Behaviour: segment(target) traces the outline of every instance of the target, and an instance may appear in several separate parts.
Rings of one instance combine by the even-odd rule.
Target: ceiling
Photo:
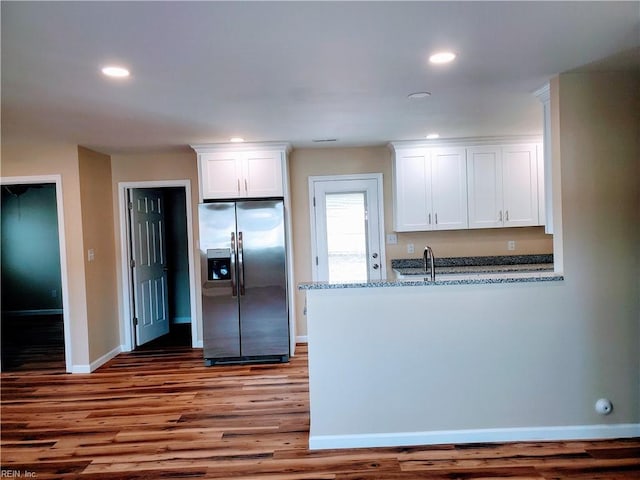
[[[124,2],[1,2],[2,37],[2,140],[39,138],[70,142],[108,153],[185,149],[189,144],[226,142],[235,135],[250,141],[287,141],[295,147],[380,145],[393,140],[421,139],[434,130],[444,138],[541,134],[541,106],[532,93],[559,72],[592,68],[640,68],[640,2]],[[119,63],[131,69],[130,78],[117,80],[104,77],[99,71],[106,63]],[[457,59],[449,65],[429,65],[429,54],[441,49],[456,51]],[[432,96],[417,100],[408,99],[408,93],[430,91]],[[315,143],[326,138],[336,142]],[[609,56],[616,61],[602,63]]]

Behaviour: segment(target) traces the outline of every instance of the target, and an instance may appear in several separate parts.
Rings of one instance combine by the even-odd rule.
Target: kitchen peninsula
[[[375,282],[334,284],[322,282],[300,284],[299,288],[306,291],[309,350],[311,417],[310,447],[315,448],[386,446],[454,442],[504,440],[521,426],[549,424],[548,411],[554,412],[553,397],[542,398],[533,410],[521,411],[513,408],[514,403],[525,403],[545,386],[545,376],[517,361],[518,357],[525,359],[541,351],[541,347],[562,350],[562,342],[549,334],[552,299],[560,295],[563,275],[536,265],[528,271],[479,272],[464,273],[464,267],[459,267],[456,273],[436,274],[435,283],[418,274],[416,279],[399,278]],[[501,333],[509,330],[512,342],[503,342]]]
[[[552,181],[554,258],[561,266],[562,280],[442,284],[411,284],[340,286],[301,285],[305,290],[308,334],[311,420],[309,444],[312,449],[445,443],[635,437],[640,435],[640,407],[638,381],[640,288],[638,279],[639,259],[638,115],[637,102],[637,78],[612,74],[573,73],[560,75],[551,82]],[[594,409],[600,399],[610,399],[614,408],[605,415]]]

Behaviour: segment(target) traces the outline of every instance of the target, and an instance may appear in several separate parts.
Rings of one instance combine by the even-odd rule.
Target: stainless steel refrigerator
[[[289,358],[289,320],[288,316],[284,209],[283,200],[247,200],[205,203],[199,205],[200,248],[202,281],[203,344],[205,364],[260,362],[286,362]]]

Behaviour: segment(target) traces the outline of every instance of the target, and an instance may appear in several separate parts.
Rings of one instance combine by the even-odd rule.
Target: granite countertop
[[[457,257],[445,258],[436,258],[435,262],[436,268],[436,275],[457,274],[507,273],[512,272],[543,272],[554,271],[553,255],[514,255],[512,256]],[[401,278],[412,275],[425,275],[423,259],[395,259],[391,261],[394,272]]]
[[[521,255],[514,256],[472,257],[436,258],[436,279],[433,283],[429,278],[429,273],[425,274],[422,259],[395,259],[391,261],[392,268],[396,274],[396,279],[361,282],[333,283],[327,282],[305,282],[298,285],[299,290],[359,288],[420,286],[478,284],[513,283],[551,281],[560,281],[564,279],[563,275],[553,271],[553,255]]]

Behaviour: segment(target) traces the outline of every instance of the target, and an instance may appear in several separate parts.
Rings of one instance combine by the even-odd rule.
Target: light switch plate
[[[397,235],[395,234],[387,234],[386,239],[386,243],[390,245],[396,245],[398,242]]]
[[[415,250],[414,248],[414,244],[413,243],[409,243],[408,245],[407,243],[407,253],[409,254],[413,254]]]

